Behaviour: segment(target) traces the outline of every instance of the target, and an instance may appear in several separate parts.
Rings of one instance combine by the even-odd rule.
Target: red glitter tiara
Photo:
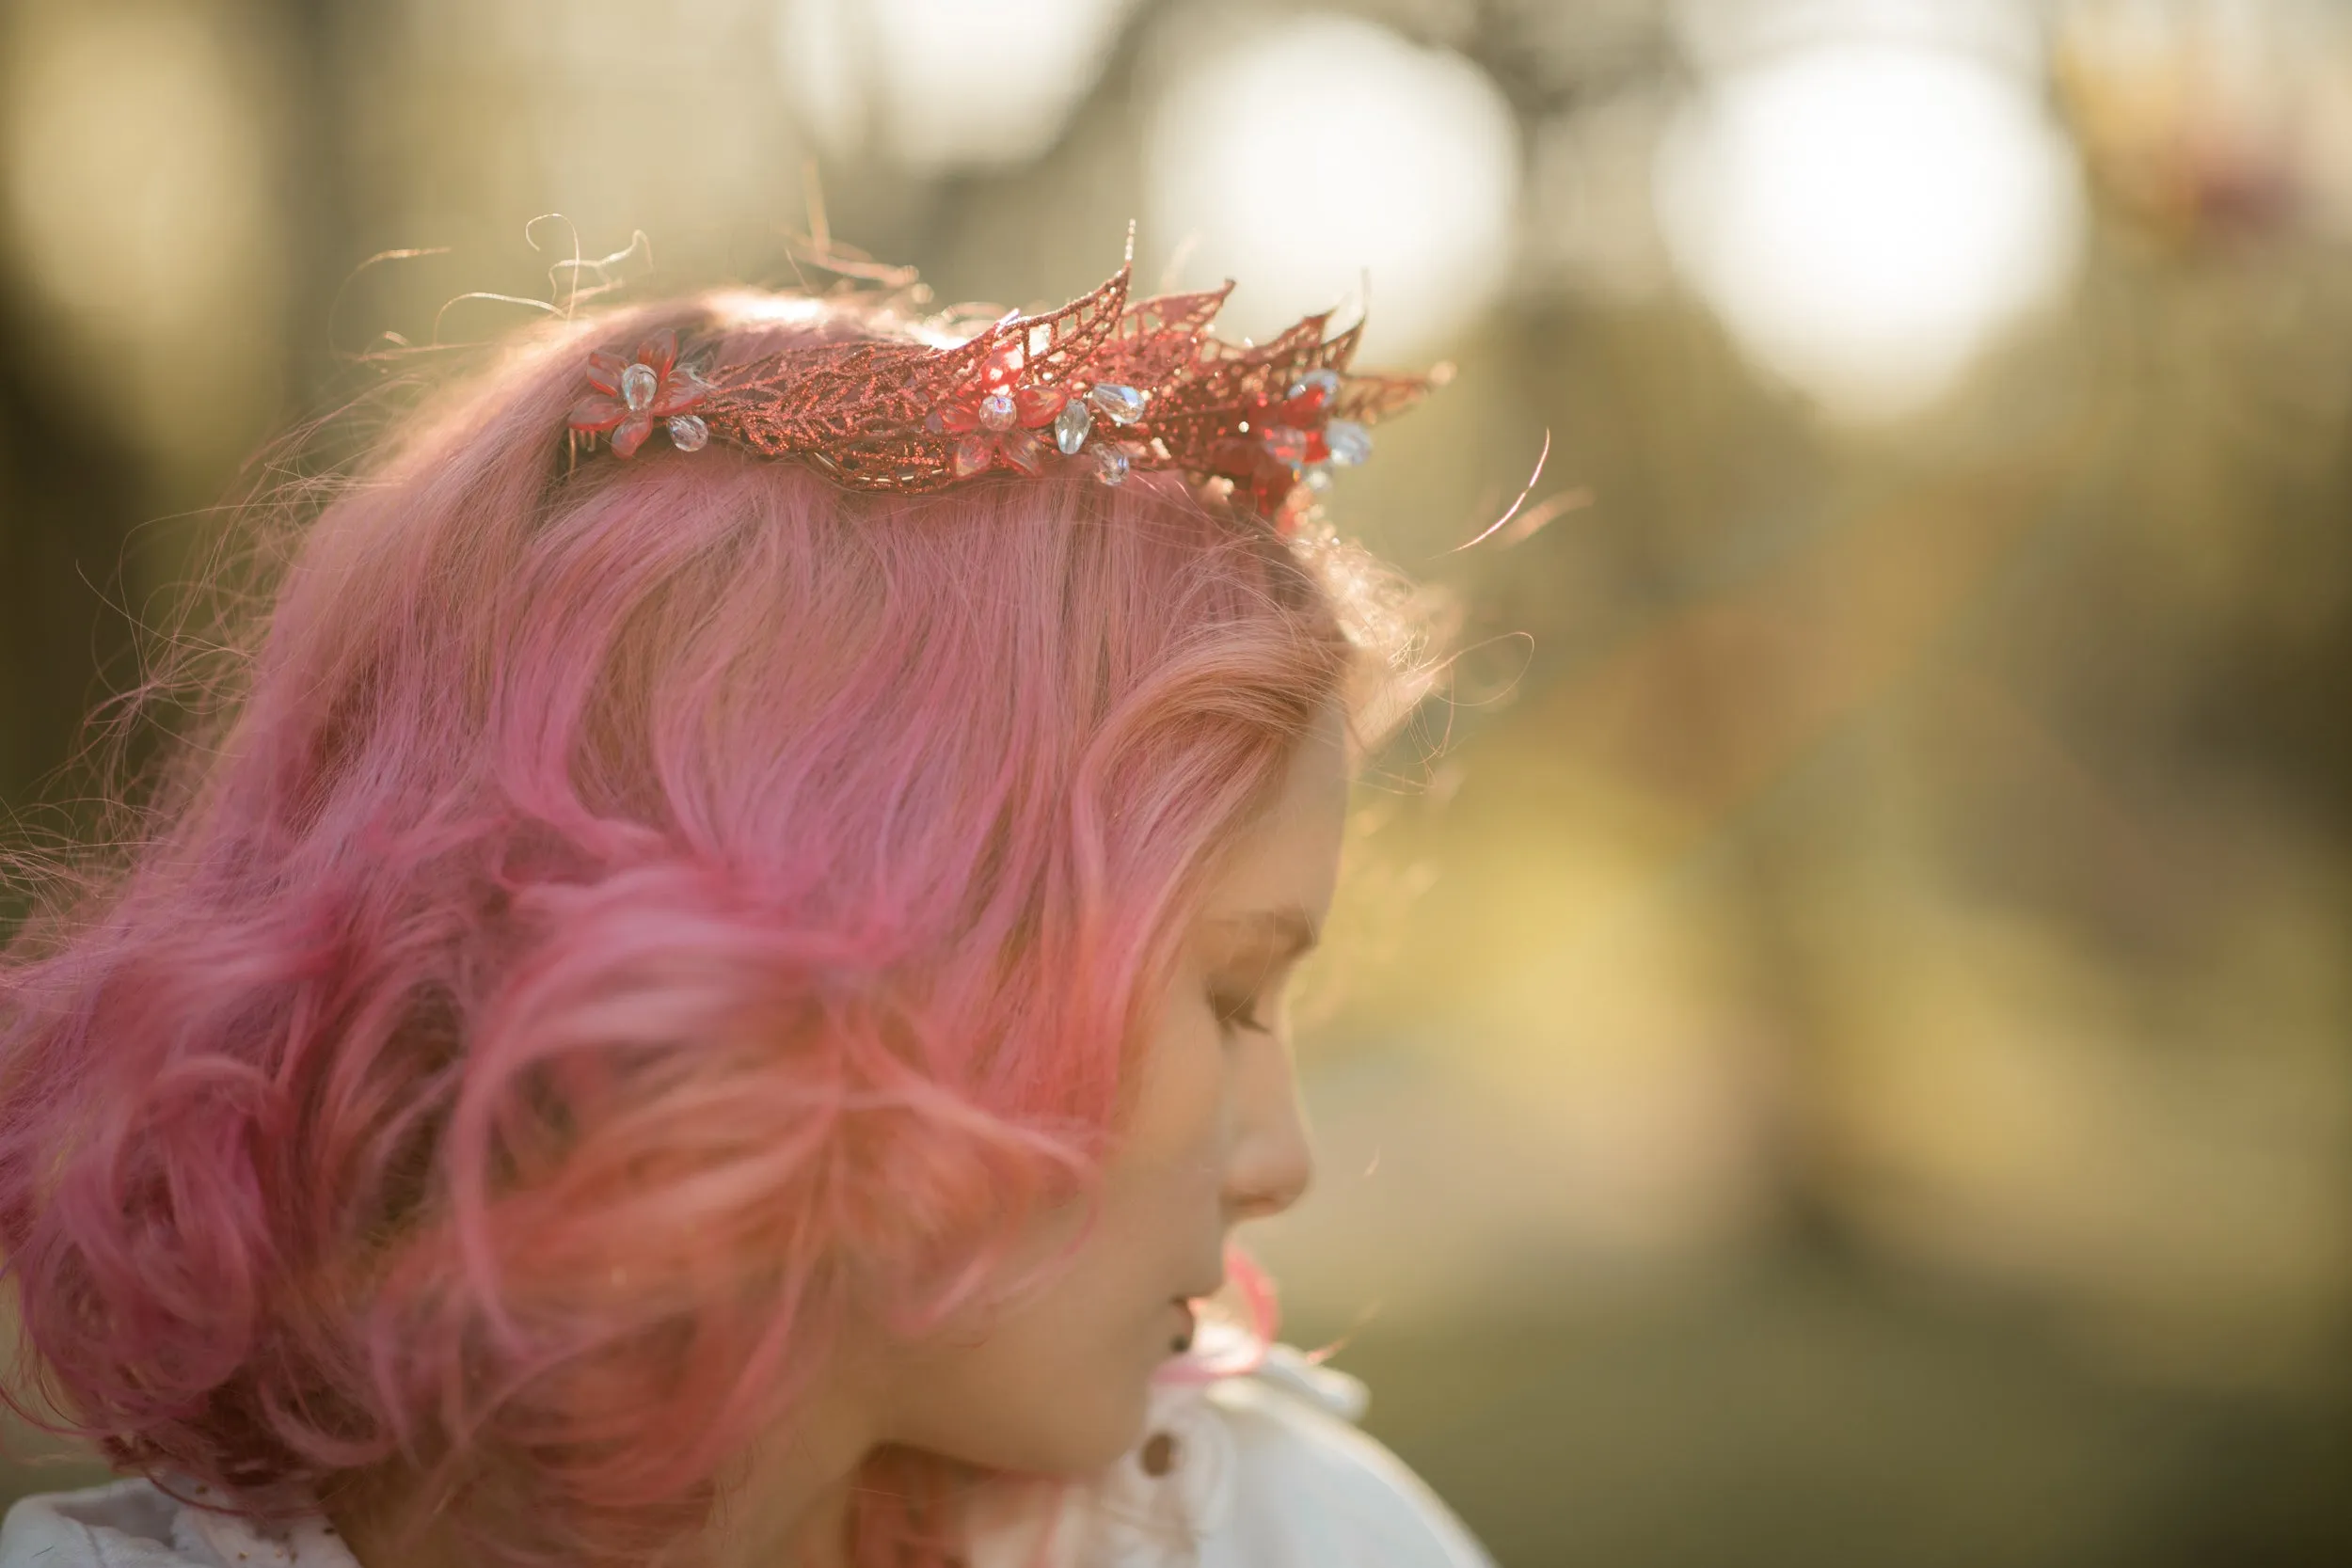
[[[1449,369],[1423,375],[1350,373],[1361,323],[1326,339],[1328,312],[1307,317],[1264,344],[1228,343],[1208,328],[1232,287],[1130,301],[1131,263],[1091,293],[1044,315],[1009,314],[959,342],[881,337],[809,344],[707,372],[692,369],[697,348],[664,329],[627,354],[602,348],[590,355],[586,376],[594,393],[576,405],[567,421],[575,440],[606,435],[616,456],[631,458],[660,423],[676,448],[693,452],[716,436],[769,457],[798,459],[849,488],[924,493],[1005,467],[1028,476],[1077,467],[1112,485],[1135,470],[1179,470],[1292,532],[1334,465],[1361,463],[1370,451],[1369,424],[1414,404]]]

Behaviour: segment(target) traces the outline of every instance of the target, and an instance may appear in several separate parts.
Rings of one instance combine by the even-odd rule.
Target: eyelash
[[[1263,999],[1257,996],[1235,999],[1211,991],[1209,1001],[1220,1029],[1225,1031],[1245,1030],[1261,1034],[1271,1034],[1271,1028],[1257,1012]]]

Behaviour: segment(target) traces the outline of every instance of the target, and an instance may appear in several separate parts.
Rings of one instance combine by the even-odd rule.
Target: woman
[[[1353,1390],[1244,1327],[1193,1332],[1236,1223],[1288,1208],[1309,1182],[1280,1000],[1331,899],[1349,760],[1421,694],[1429,666],[1392,582],[1314,523],[1303,480],[1369,446],[1361,424],[1417,397],[1420,381],[1345,374],[1353,334],[1325,342],[1320,317],[1258,349],[1210,336],[1218,293],[1129,302],[1124,273],[1069,308],[959,335],[875,302],[716,294],[560,324],[411,420],[299,536],[219,724],[189,740],[117,863],[57,885],[0,967],[0,1249],[23,1301],[21,1410],[91,1441],[135,1480],[20,1504],[0,1541],[4,1568],[279,1561],[312,1568],[808,1564],[1479,1564],[1479,1550],[1409,1473],[1331,1414]]]

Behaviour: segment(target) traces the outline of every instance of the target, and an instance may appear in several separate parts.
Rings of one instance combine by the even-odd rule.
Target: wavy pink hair
[[[211,1484],[266,1513],[390,1462],[416,1470],[482,1561],[506,1568],[643,1563],[703,1528],[728,1459],[789,1412],[850,1300],[886,1299],[911,1335],[1001,1278],[1007,1243],[1038,1205],[1084,1194],[1117,1132],[1124,1068],[1191,900],[1319,711],[1398,673],[1374,572],[1330,542],[1301,546],[1164,480],[991,479],[929,498],[858,495],[730,449],[564,463],[560,436],[587,348],[668,325],[722,334],[723,363],[873,321],[807,301],[721,294],[550,328],[424,409],[309,525],[268,601],[220,721],[191,741],[113,863],[51,878],[46,907],[0,955],[0,1250],[22,1300],[16,1408],[51,1430],[94,1439],[117,1466]],[[882,1508],[860,1519],[860,1558],[881,1562],[923,1531]],[[887,1492],[921,1514],[923,1461],[896,1455]]]

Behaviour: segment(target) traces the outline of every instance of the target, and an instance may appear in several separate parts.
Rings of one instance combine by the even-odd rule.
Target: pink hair
[[[727,1460],[789,1410],[842,1316],[850,1276],[884,1284],[909,1334],[1001,1280],[1005,1243],[1036,1205],[1085,1193],[1120,1124],[1122,1069],[1188,904],[1318,712],[1383,674],[1364,563],[1329,544],[1298,546],[1166,480],[989,479],[928,498],[857,495],[727,448],[565,464],[560,436],[587,348],[665,325],[724,327],[723,363],[870,323],[830,307],[718,294],[549,329],[428,408],[321,512],[286,564],[222,722],[187,744],[119,865],[66,880],[0,956],[0,1252],[22,1297],[18,1411],[99,1446],[118,1466],[212,1484],[267,1513],[390,1460],[420,1470],[482,1560],[505,1568],[641,1562],[702,1528]],[[861,1520],[861,1559],[907,1532],[880,1517]],[[889,1459],[901,1496],[920,1463]]]

